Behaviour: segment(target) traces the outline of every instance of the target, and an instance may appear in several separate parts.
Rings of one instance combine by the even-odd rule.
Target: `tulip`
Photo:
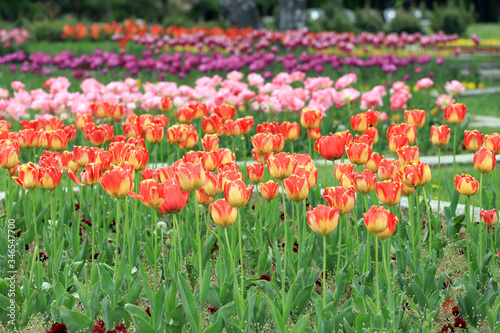
[[[215,134],[206,134],[201,140],[202,146],[205,152],[213,151],[217,151],[219,148],[219,137]]]
[[[493,151],[488,149],[484,147],[480,149],[474,154],[473,161],[473,163],[476,170],[482,173],[486,174],[490,173],[494,170],[496,163],[496,159],[495,155]]]
[[[389,206],[397,205],[400,201],[403,189],[403,183],[398,181],[386,180],[375,184],[375,191],[380,202]]]
[[[409,145],[408,137],[404,135],[393,135],[388,138],[389,140],[389,150],[394,153],[397,153],[397,150],[405,146]]]
[[[70,125],[66,126],[63,126],[63,131],[66,133],[68,142],[72,142],[76,139],[77,133],[77,131],[74,125]]]
[[[234,137],[242,134],[242,131],[240,127],[237,122],[231,119],[228,120],[223,123],[223,128],[224,134],[230,137]]]
[[[236,111],[234,106],[228,105],[227,104],[225,105],[215,106],[214,109],[214,113],[225,121],[229,119],[233,119]]]
[[[190,149],[194,147],[198,140],[198,135],[194,126],[190,125],[189,124],[187,133],[186,138],[184,141],[179,143],[179,147],[182,149]]]
[[[479,214],[480,214],[481,221],[485,226],[490,227],[495,226],[498,222],[498,218],[496,209],[492,209],[494,210],[481,210]]]
[[[256,129],[256,133],[275,134],[284,134],[282,131],[280,124],[276,122],[263,122],[259,124],[258,124]]]
[[[191,123],[194,118],[195,114],[195,111],[192,109],[188,107],[182,107],[180,108],[179,109],[177,115],[179,122],[184,123]]]
[[[366,144],[364,143],[360,143],[354,142],[350,144],[346,150],[346,153],[349,159],[352,164],[361,165],[366,164],[370,157],[372,152],[371,148]]]
[[[96,126],[92,123],[89,123],[85,125],[84,129],[84,133],[85,137],[92,145],[97,146],[103,145],[107,140],[108,136],[108,134],[105,129],[106,128]]]
[[[307,132],[308,137],[312,140],[316,140],[320,138],[321,138],[321,136],[320,127],[317,128],[308,130],[308,134]]]
[[[25,189],[30,190],[36,189],[40,184],[40,173],[38,167],[33,163],[30,162],[21,166],[19,170],[19,176],[14,178],[13,178],[19,185]]]
[[[0,144],[0,167],[4,169],[10,169],[15,167],[19,162],[19,155],[18,150],[13,146],[15,145],[7,144]]]
[[[189,129],[186,125],[174,125],[170,127],[169,127],[166,132],[167,136],[169,142],[174,145],[178,145],[180,143],[185,141],[187,137]]]
[[[464,131],[464,145],[465,147],[468,151],[475,152],[477,151],[483,146],[484,134],[477,130],[471,131],[466,131],[468,130]]]
[[[39,146],[40,132],[35,132],[33,129],[29,128],[25,129],[18,132],[18,140],[22,148],[38,148]]]
[[[296,122],[291,123],[287,121],[286,121],[281,124],[280,128],[285,140],[288,141],[294,142],[295,141],[300,137],[301,129],[300,125]]]
[[[396,217],[385,208],[382,206],[378,207],[374,204],[367,212],[363,214],[363,217],[367,230],[375,234],[383,233],[388,227],[390,225],[395,221],[397,225],[398,218]]]
[[[287,179],[285,179],[283,184],[288,198],[294,201],[301,201],[308,197],[309,191],[309,186],[308,181],[306,177],[300,177],[292,173]]]
[[[315,144],[315,147],[317,147],[317,151],[327,160],[333,160],[340,159],[344,153],[345,149],[346,141],[343,136],[336,133],[337,134],[331,134],[328,136],[324,136],[318,139]]]
[[[272,152],[277,153],[281,152],[284,148],[285,141],[283,135],[281,134],[275,134],[273,135],[272,136]]]
[[[68,141],[68,137],[66,133],[61,129],[60,129],[47,133],[48,148],[52,150],[59,151],[66,149]]]
[[[148,207],[155,208],[161,206],[166,199],[165,186],[164,184],[159,184],[157,181],[150,179],[139,182],[139,189],[140,195],[137,194],[131,191],[128,192],[128,195],[132,197],[141,201],[144,205]]]
[[[414,187],[423,186],[430,182],[431,178],[431,171],[429,165],[425,163],[418,161],[413,161],[402,167],[401,181],[407,186]]]
[[[134,123],[123,123],[122,126],[124,134],[127,138],[132,138],[130,137],[137,138],[142,136],[142,132],[138,124]]]
[[[264,173],[264,165],[260,163],[254,163],[254,164],[247,166],[247,171],[249,180],[253,183],[258,183],[262,180]]]
[[[306,165],[308,166],[301,165],[292,173],[300,177],[306,177],[308,181],[309,186],[309,190],[313,189],[317,183],[318,175],[318,171],[316,166],[314,165]]]
[[[435,145],[439,147],[445,146],[449,143],[451,130],[448,126],[444,125],[440,126],[434,126],[434,124],[431,128],[431,142]]]
[[[260,154],[265,155],[271,152],[273,148],[273,136],[269,134],[262,133],[258,133],[251,137],[251,140],[254,148],[256,152]]]
[[[85,165],[84,169],[81,174],[81,182],[73,171],[68,171],[68,177],[80,186],[89,185],[91,186],[96,184],[100,179],[103,173],[103,168],[101,163],[89,163]]]
[[[241,180],[234,180],[236,181],[231,181],[225,184],[224,189],[224,196],[227,201],[229,205],[236,208],[244,206],[247,204],[253,189],[254,185],[247,187],[245,183]]]
[[[265,200],[271,200],[275,199],[278,195],[279,191],[279,184],[271,180],[267,182],[259,184],[260,193]]]
[[[164,182],[165,199],[162,205],[157,208],[163,213],[167,214],[179,212],[185,207],[188,201],[189,197],[189,191],[183,191],[181,187],[178,182],[174,179],[169,179]]]
[[[405,146],[399,149],[398,149],[397,153],[398,159],[401,165],[403,166],[413,161],[418,161],[420,156],[419,146]]]
[[[467,109],[465,105],[460,103],[456,103],[454,104],[449,104],[444,111],[444,116],[446,120],[447,121],[452,124],[461,124],[465,119],[465,117]]]
[[[311,109],[304,108],[301,112],[300,119],[302,127],[306,128],[307,129],[314,129],[318,128],[321,123],[322,118],[322,114],[319,110]]]
[[[116,198],[121,198],[127,195],[133,187],[133,181],[131,173],[128,171],[120,168],[116,168],[111,170],[106,171],[102,176],[99,181],[101,185],[108,194]]]
[[[368,129],[361,134],[369,136],[372,140],[373,144],[376,144],[379,140],[379,133],[376,127],[368,127],[370,128],[366,128]]]
[[[190,191],[195,190],[202,188],[205,184],[206,178],[205,172],[201,164],[183,163],[183,162],[174,168],[176,178],[180,185],[182,189]]]
[[[363,132],[367,130],[369,126],[369,121],[370,123],[369,117],[364,113],[361,113],[351,116],[351,125],[352,129],[356,132]]]
[[[413,145],[416,141],[417,135],[417,131],[415,127],[415,126],[402,123],[403,124],[391,124],[388,130],[387,131],[387,137],[391,142],[390,138],[391,136],[400,135],[406,136],[408,139],[408,144],[406,145]],[[402,146],[398,147],[399,148]]]
[[[385,180],[389,180],[394,178],[398,172],[401,167],[400,161],[396,160],[388,160],[384,158],[379,162],[378,176],[382,181]]]
[[[43,129],[47,132],[50,131],[54,131],[58,129],[62,129],[63,124],[63,120],[56,117],[51,117],[51,118],[44,120],[42,120],[42,125]]]
[[[426,117],[426,112],[423,110],[414,109],[416,110],[405,110],[404,117],[405,115],[406,124],[415,126],[416,130],[421,128],[425,125]]]
[[[221,173],[217,174],[212,173],[207,171],[206,176],[206,181],[203,187],[202,188],[203,191],[206,196],[214,197],[222,193],[223,189],[223,176]]]
[[[217,170],[217,169],[219,165],[219,155],[217,151],[211,151],[209,152],[204,152],[201,159],[201,165],[202,163],[204,169],[206,170],[213,171]]]
[[[366,169],[359,173],[353,173],[352,176],[352,184],[356,192],[360,193],[361,194],[368,194],[374,189],[377,177],[377,175],[372,173],[370,170]]]
[[[387,228],[383,231],[375,235],[380,239],[385,239],[391,236],[395,231],[397,225],[399,221],[399,218],[394,216],[394,218],[389,218]]]
[[[75,116],[75,125],[77,129],[83,130],[83,127],[88,123],[93,123],[94,121],[94,119],[91,114],[87,113],[77,113]]]
[[[52,191],[56,189],[59,185],[62,177],[62,171],[60,171],[56,168],[52,166],[50,166],[46,168],[41,168],[39,169],[40,177],[40,185],[47,190]]]
[[[148,124],[146,128],[145,133],[145,137],[148,142],[155,144],[159,143],[163,141],[164,133],[164,129],[162,126],[155,124]]]
[[[477,194],[479,190],[479,184],[477,180],[473,177],[467,174],[462,174],[460,177],[457,173],[457,175],[455,175],[455,186],[458,193],[462,195],[471,196]]]
[[[210,115],[212,116],[207,117],[203,117],[202,126],[203,131],[207,134],[218,134],[219,131],[223,123],[223,119],[217,115],[215,114]]]
[[[377,154],[379,153],[373,152],[372,153],[369,159],[365,165],[365,167],[374,173],[376,173],[378,172],[380,161],[385,157],[382,155]]]
[[[485,147],[493,151],[494,151],[495,154],[500,154],[500,134],[496,133],[492,133],[494,134],[488,135],[486,136],[485,141]]]
[[[354,172],[354,167],[352,164],[348,163],[335,163],[334,168],[334,172],[335,178],[339,181],[340,181],[343,175],[346,174],[350,174]]]
[[[220,199],[210,204],[210,211],[213,222],[222,227],[227,227],[232,225],[236,220],[238,212],[237,208],[230,206],[225,199]]]
[[[159,170],[151,169],[145,168],[141,174],[141,177],[145,180],[151,179],[157,181],[155,182],[159,182],[161,181],[160,172]]]
[[[135,171],[139,171],[144,170],[145,167],[147,163],[149,156],[149,152],[145,149],[133,149],[129,151],[128,151],[126,155],[125,156],[124,161],[130,163],[134,165]]]
[[[163,111],[168,111],[172,110],[173,106],[173,101],[172,97],[163,97],[161,100],[160,106],[160,110]]]
[[[213,197],[212,197],[205,195],[203,189],[199,190],[196,190],[195,194],[196,196],[196,201],[197,203],[205,206],[206,205],[210,204],[214,201]]]
[[[341,215],[350,212],[354,208],[356,196],[355,195],[354,187],[352,185],[347,189],[341,186],[337,186],[339,187],[335,187],[325,188],[322,196],[327,202],[330,207],[334,207],[338,209]]]
[[[153,122],[152,124],[158,125],[164,128],[168,126],[169,120],[165,115],[161,114],[160,115],[156,115],[153,120]],[[147,129],[147,126],[146,127]]]
[[[284,179],[290,176],[293,170],[293,165],[291,157],[288,153],[283,152],[273,156],[269,156],[267,160],[267,166],[270,174],[272,178],[279,179]]]
[[[240,128],[242,136],[243,135],[245,135],[249,133],[252,128],[254,124],[254,118],[251,116],[245,116],[247,117],[240,118],[236,120],[237,124]]]
[[[219,166],[222,165],[224,165],[228,163],[233,162],[235,161],[235,157],[233,152],[230,149],[226,148],[221,148],[217,150],[219,157]]]
[[[188,106],[193,110],[194,114],[194,119],[200,119],[208,115],[209,111],[209,110],[208,106],[204,103],[193,103]]]
[[[333,232],[337,228],[339,220],[340,214],[339,210],[337,208],[333,208],[323,205],[319,205],[313,209],[311,206],[310,210],[306,214],[307,221],[309,226],[317,233],[321,235],[327,235]]]
[[[364,135],[364,134],[360,136],[356,134],[354,140],[354,142],[359,143],[364,143],[368,145],[369,147],[373,149],[373,139],[372,137],[368,135]]]

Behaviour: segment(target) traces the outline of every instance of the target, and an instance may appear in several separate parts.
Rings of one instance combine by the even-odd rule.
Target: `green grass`
[[[500,24],[498,23],[475,23],[470,25],[469,26],[464,34],[467,36],[471,36],[472,34],[476,34],[479,38],[484,39],[498,39],[500,36]]]

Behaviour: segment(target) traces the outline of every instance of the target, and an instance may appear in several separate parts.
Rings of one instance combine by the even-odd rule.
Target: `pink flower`
[[[393,84],[391,90],[390,88],[390,93],[393,94],[394,94],[402,90],[408,90],[408,86],[402,81],[398,81]]]
[[[23,90],[25,89],[25,85],[22,82],[18,81],[12,81],[11,84],[11,88],[16,91]]]
[[[336,93],[334,98],[335,100],[336,107],[338,108],[342,107],[348,103],[354,103],[360,96],[360,92],[353,88],[346,88]]]
[[[446,83],[444,87],[447,92],[451,95],[453,96],[457,96],[461,95],[464,90],[465,92],[465,87],[460,82],[456,80],[452,80],[452,81]]]
[[[440,94],[435,102],[435,103],[440,110],[444,110],[448,105],[454,103],[455,101],[451,95],[444,94]]]
[[[406,109],[407,107],[407,102],[411,96],[406,90],[401,90],[397,92],[390,98],[391,110],[393,111]]]
[[[366,92],[361,96],[360,107],[363,111],[369,108],[375,108],[379,106],[383,106],[383,101],[381,96],[377,91],[371,90]]]
[[[346,88],[347,87],[353,83],[357,82],[357,75],[354,73],[350,73],[341,77],[336,81],[335,86],[335,87],[337,90]]]
[[[306,90],[312,91],[329,88],[333,87],[333,82],[330,78],[326,77],[317,77],[311,78],[313,77],[308,77],[305,81],[304,86]]]
[[[9,104],[4,111],[7,118],[9,118],[15,121],[19,121],[26,113],[26,107],[22,104],[13,101],[9,103]]]
[[[417,88],[420,89],[425,89],[431,87],[434,83],[432,79],[428,78],[423,78],[419,80],[418,80],[416,84]]]
[[[6,89],[4,89],[0,88],[0,99],[7,99],[9,96],[9,91]]]
[[[235,81],[240,81],[244,76],[244,74],[240,72],[236,71],[232,71],[228,73],[226,77],[227,77],[228,80]]]
[[[290,80],[293,82],[301,82],[305,80],[306,74],[303,72],[297,71],[290,74]]]
[[[255,73],[250,73],[247,78],[250,86],[257,87],[259,87],[263,85],[265,81],[263,77],[259,74]]]

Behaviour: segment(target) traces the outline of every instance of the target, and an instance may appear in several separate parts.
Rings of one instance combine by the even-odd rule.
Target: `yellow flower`
[[[436,184],[432,184],[432,188],[438,188],[440,187]]]
[[[439,111],[438,108],[433,108],[431,111],[431,115],[436,115],[438,112]]]
[[[419,90],[420,89],[416,86],[413,86],[413,90],[414,92],[418,92]]]
[[[400,115],[398,114],[396,114],[392,116],[391,119],[393,121],[398,122],[400,119]]]
[[[479,82],[478,86],[476,86],[480,89],[483,89],[485,86],[483,82]]]

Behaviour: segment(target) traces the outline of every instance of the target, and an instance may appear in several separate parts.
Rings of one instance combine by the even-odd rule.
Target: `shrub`
[[[409,12],[403,10],[399,10],[396,12],[396,16],[393,20],[390,25],[390,31],[398,33],[404,32],[411,33],[421,32],[421,26],[419,21],[414,15]]]
[[[438,6],[434,3],[434,12],[432,18],[432,27],[435,32],[441,30],[447,34],[458,33],[456,34],[461,34],[465,32],[469,24],[473,23],[475,12],[474,4],[470,4],[469,8],[466,8],[465,3],[461,0],[457,3],[451,0],[444,6]]]
[[[338,1],[328,1],[321,7],[324,11],[324,16],[316,21],[312,21],[308,20],[308,26],[310,30],[314,32],[318,32],[328,30],[332,31],[343,32],[354,31],[354,25],[344,13],[344,9]]]
[[[384,30],[384,21],[381,15],[380,11],[366,7],[361,9],[356,12],[356,19],[355,24],[356,28],[362,31],[366,31],[375,33],[376,32]]]

